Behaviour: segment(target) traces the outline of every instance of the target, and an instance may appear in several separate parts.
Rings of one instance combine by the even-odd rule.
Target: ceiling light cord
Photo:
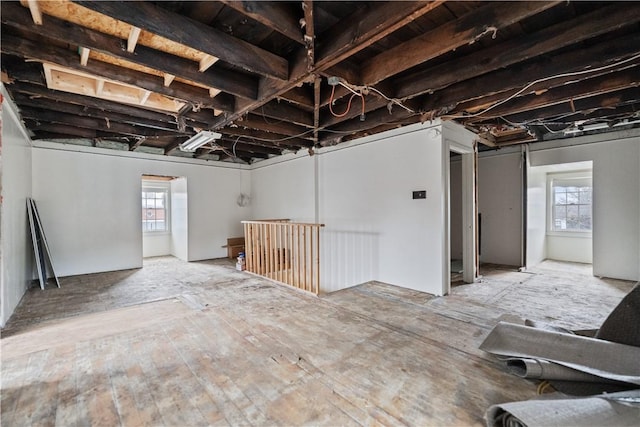
[[[355,95],[360,96],[364,98],[363,94],[367,94],[372,91],[391,103],[399,106],[412,114],[417,112],[406,106],[398,99],[389,97],[379,90],[372,86],[361,86],[353,85],[347,82],[340,78],[336,77],[333,77],[335,84],[331,82],[328,83],[334,87],[334,89],[336,84],[339,84],[351,92]],[[334,90],[332,90],[332,100],[333,96]],[[391,107],[388,108],[391,110]],[[363,114],[364,117],[364,111]]]
[[[334,102],[335,92],[335,85],[333,85],[331,95],[329,102],[329,109],[331,113],[334,117],[341,118],[346,116],[350,111],[352,103],[354,97],[359,96],[362,102],[362,108],[361,119],[362,121],[365,114],[365,99],[363,93],[358,93],[350,89],[353,94],[350,96],[346,110],[342,113],[335,113],[332,107]]]
[[[381,96],[388,101],[399,106],[407,111],[411,113],[416,113],[415,111],[405,105],[397,99],[388,97],[383,93],[377,89],[373,87],[367,87],[367,89],[373,91]]]

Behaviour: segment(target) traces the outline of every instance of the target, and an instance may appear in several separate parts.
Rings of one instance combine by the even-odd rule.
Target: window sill
[[[546,235],[549,236],[560,237],[571,238],[575,238],[592,239],[592,231],[579,232],[581,231],[547,231]]]
[[[169,231],[143,231],[143,235],[148,236],[156,236],[169,235],[172,233]]]

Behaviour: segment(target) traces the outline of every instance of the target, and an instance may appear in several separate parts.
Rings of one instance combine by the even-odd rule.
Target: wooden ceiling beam
[[[309,112],[301,110],[285,102],[272,101],[263,105],[254,111],[254,113],[260,115],[260,114],[273,119],[286,121],[302,126],[313,128],[313,117]]]
[[[81,117],[88,117],[98,119],[103,119],[107,118],[109,121],[145,127],[152,129],[164,130],[179,133],[193,133],[193,128],[187,127],[181,131],[176,124],[165,121],[150,120],[130,115],[93,108],[76,104],[70,104],[47,99],[35,99],[23,94],[17,93],[13,95],[14,101],[20,109],[27,107],[48,110],[75,115]]]
[[[313,0],[303,0],[302,4],[305,34],[303,39],[304,45],[307,51],[307,70],[311,72],[315,64],[315,29],[314,6]]]
[[[218,140],[211,146],[204,146],[196,150],[193,154],[193,158],[201,159],[206,158],[207,155],[214,154],[219,156],[220,160],[227,159],[241,160],[247,163],[254,158],[264,159],[269,158],[270,154],[262,151],[252,150],[253,146],[246,144],[236,144],[235,150],[233,148],[234,141],[228,141]],[[179,149],[180,142],[171,144],[171,153]],[[235,151],[235,159],[234,157],[234,150]],[[276,155],[280,153],[275,153]]]
[[[69,68],[108,79],[128,84],[181,100],[185,100],[226,111],[233,110],[233,106],[226,99],[218,97],[211,98],[207,90],[178,82],[174,82],[170,87],[165,87],[161,77],[154,78],[148,74],[97,61],[91,61],[84,67],[79,64],[77,57],[72,51],[53,46],[44,47],[35,42],[3,33],[1,49],[5,53],[25,57],[45,62],[49,62]]]
[[[367,113],[367,120],[369,123],[362,122],[357,118],[353,118],[320,130],[322,136],[321,141],[329,140],[336,137],[336,135],[347,135],[364,131],[369,128],[382,125],[387,125],[391,123],[401,122],[415,115],[406,110],[397,108],[394,108],[390,114],[386,106]],[[374,123],[377,125],[371,126],[370,123]]]
[[[100,119],[87,117],[83,117],[72,114],[62,113],[30,108],[22,108],[20,116],[41,122],[46,122],[62,124],[100,131],[108,132],[130,136],[152,136],[175,135],[180,133],[171,131],[163,131],[151,130],[145,127],[130,125],[116,122],[112,122],[106,117]]]
[[[228,126],[220,131],[224,134],[232,136],[245,136],[264,143],[277,146],[298,148],[303,147],[308,147],[312,145],[311,141],[300,138],[291,137],[287,135],[253,129]]]
[[[571,83],[555,86],[539,94],[535,93],[517,97],[471,119],[465,121],[469,123],[514,114],[545,107],[560,103],[594,96],[640,85],[640,72],[637,66],[623,70]],[[473,113],[483,110],[508,97],[510,93],[503,93],[466,102],[458,105],[457,111]]]
[[[269,78],[262,78],[259,83],[258,96],[259,100],[254,102],[237,101],[235,112],[220,118],[211,128],[218,129],[225,126],[249,112],[294,88],[304,83],[311,83],[315,79],[314,74],[319,74],[342,61],[349,56],[367,47],[401,27],[441,5],[445,0],[436,0],[429,2],[423,1],[375,3],[369,6],[368,10],[346,17],[325,33],[334,35],[324,43],[326,49],[322,52],[318,50],[314,53],[315,65],[309,71],[307,49],[302,47],[292,55],[289,79],[285,81]]]
[[[198,71],[198,64],[193,61],[143,46],[137,46],[134,53],[125,48],[124,41],[117,37],[106,34],[47,15],[42,25],[36,26],[30,22],[28,11],[17,3],[8,3],[2,7],[1,22],[7,26],[67,43],[73,44],[99,52],[175,76],[207,86],[216,88],[233,95],[253,99],[257,98],[257,90],[258,80],[241,74],[222,70],[218,70],[214,73],[203,73]],[[230,111],[228,107],[224,111]]]
[[[341,117],[334,116],[330,112],[326,111],[320,121],[320,128],[330,127],[345,121],[360,117],[362,113],[361,98],[359,97],[354,97],[350,110],[345,116]],[[372,123],[371,119],[367,117],[367,113],[388,106],[388,101],[380,97],[373,95],[365,96],[365,120],[360,123],[365,126],[365,122]],[[343,113],[345,106],[337,106],[333,108],[339,113]]]
[[[13,56],[3,54],[0,62],[2,65],[2,70],[6,72],[10,80],[17,83],[21,82],[32,83],[37,85],[46,86],[46,82],[44,77],[42,65],[40,63],[32,62],[26,62],[21,58],[17,58]],[[4,83],[9,87],[14,83]]]
[[[42,140],[65,139],[71,139],[76,140],[83,137],[76,135],[70,135],[42,130],[36,130],[31,136],[31,140]],[[93,138],[85,138],[92,140],[92,146],[95,146],[95,141],[93,141]]]
[[[156,112],[142,108],[96,98],[47,89],[46,87],[27,83],[15,83],[8,86],[9,91],[17,97],[23,95],[33,99],[35,103],[40,99],[75,105],[127,115],[136,118],[150,120],[172,124],[178,124],[174,115]],[[193,121],[192,126],[204,126],[206,124]]]
[[[282,99],[294,104],[303,109],[309,112],[313,112],[314,106],[312,98],[312,94],[307,91],[307,87],[303,85],[302,87],[296,87],[280,95],[277,99]]]
[[[30,119],[25,119],[25,121],[34,134],[31,138],[35,140],[66,139],[72,139],[83,138],[92,140],[92,146],[96,146],[96,141],[102,139],[123,142],[129,144],[131,149],[131,139],[136,137],[123,136],[113,133],[93,130],[55,123],[37,122]]]
[[[570,124],[580,120],[619,120],[619,119],[635,115],[640,109],[640,101],[628,103],[621,106],[609,107],[594,108],[590,110],[581,111],[573,114],[565,114],[549,119],[558,125],[563,124]]]
[[[255,143],[249,139],[238,140],[238,138],[227,138],[223,137],[222,139],[216,141],[215,144],[226,148],[233,152],[233,147],[235,144],[236,151],[242,151],[252,153],[259,153],[273,155],[278,155],[282,153],[283,148],[278,148],[273,146],[269,147],[260,143]]]
[[[339,77],[350,83],[359,82],[361,81],[360,71],[359,68],[359,64],[354,64],[347,59],[342,62],[322,70],[317,73],[322,76],[327,78],[332,77]]]
[[[70,125],[55,123],[41,122],[27,118],[25,121],[29,129],[33,131],[37,135],[41,132],[55,134],[61,137],[74,138],[84,138],[93,139],[97,137],[97,130],[78,127]],[[35,138],[38,139],[45,139],[46,135],[41,138]]]
[[[455,60],[438,65],[395,81],[397,98],[412,97],[440,90],[453,84],[528,60],[605,33],[636,23],[640,18],[640,3],[626,3],[605,6],[601,9],[562,23],[551,26],[537,32],[503,42]],[[457,72],[450,72],[453,68]]]
[[[618,91],[571,101],[568,101],[550,106],[516,114],[502,116],[507,120],[514,123],[526,123],[538,120],[543,120],[567,114],[582,113],[587,114],[592,111],[598,109],[612,109],[632,103],[636,103],[640,96],[640,87],[634,87]],[[495,122],[495,120],[487,120],[491,122]],[[478,122],[477,125],[482,122]]]
[[[314,107],[313,126],[314,132],[313,136],[314,142],[317,142],[319,136],[318,131],[320,123],[321,96],[321,78],[317,77],[314,83]]]
[[[358,52],[368,47],[421,16],[441,5],[445,1],[435,0],[436,1],[388,2],[380,4],[376,3],[365,11],[357,10],[351,15],[341,20],[325,33],[329,35],[323,42],[322,46],[316,53],[316,67],[325,69],[338,63]]]
[[[259,1],[251,1],[221,0],[220,2],[242,14],[299,43],[304,45],[303,34],[298,19],[287,3],[283,2]]]
[[[285,122],[268,122],[264,117],[254,114],[250,114],[235,122],[234,122],[236,126],[252,129],[292,136],[297,136],[303,134],[305,134],[299,138],[306,139],[311,139],[312,132],[307,128],[289,123]]]
[[[289,69],[287,60],[247,42],[229,35],[210,26],[182,15],[177,14],[150,3],[144,2],[114,2],[92,1],[73,1],[78,4],[99,13],[130,24],[157,35],[200,51],[242,68],[250,72],[273,78],[285,80],[289,74]]]
[[[484,96],[500,93],[512,89],[519,89],[536,80],[548,79],[556,75],[569,73],[584,72],[614,63],[640,53],[640,34],[632,34],[614,40],[610,40],[577,50],[550,56],[546,56],[537,61],[519,64],[449,86],[444,90],[439,91],[427,96],[422,105],[424,111],[433,111],[446,113],[455,109],[457,104]],[[530,88],[530,92],[540,90],[546,85],[560,80],[554,79],[545,81]],[[576,74],[565,78],[574,80],[580,77]]]
[[[471,44],[483,37],[493,35],[498,31],[523,19],[544,11],[562,2],[559,1],[536,1],[538,2],[489,3],[441,26],[420,35],[383,52],[369,59],[363,64],[362,71],[361,83],[367,85],[373,85],[385,79],[465,45]]]
[[[321,97],[320,104],[322,108],[328,106],[332,99],[331,97],[332,91],[332,87],[328,85],[324,85],[324,90],[321,90]],[[352,92],[340,85],[336,86],[333,92],[333,100],[339,100],[343,98],[348,95],[352,95]]]

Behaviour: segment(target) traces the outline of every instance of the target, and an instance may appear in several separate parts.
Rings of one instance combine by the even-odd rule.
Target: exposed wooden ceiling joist
[[[421,16],[433,10],[445,2],[441,0],[428,1],[372,3],[366,11],[357,11],[343,19],[333,26],[332,30],[328,31],[330,35],[323,44],[323,48],[318,50],[316,64],[319,69],[326,69],[336,64],[373,44]]]
[[[619,28],[630,25],[640,20],[640,3],[632,3],[628,5],[614,4],[586,15],[578,17],[570,22],[562,22],[543,29],[537,32],[499,43],[488,48],[479,50],[456,60],[438,65],[423,71],[408,76],[397,81],[397,89],[396,96],[400,98],[410,97],[442,89],[452,84],[507,67],[514,64],[534,58],[613,30]],[[451,72],[455,68],[455,73]]]
[[[73,1],[87,8],[130,24],[168,39],[190,47],[257,74],[283,80],[288,78],[288,65],[287,60],[258,47],[194,20],[146,2],[117,2]]]
[[[17,94],[15,101],[19,104],[21,108],[28,107],[56,111],[80,117],[86,117],[105,120],[138,126],[146,127],[152,129],[171,131],[179,133],[188,133],[179,129],[177,124],[173,125],[166,121],[152,120],[115,112],[106,111],[102,109],[94,108],[51,100],[39,98],[31,98],[25,95]]]
[[[250,1],[224,0],[220,2],[261,23],[291,39],[301,44],[304,44],[303,33],[298,19],[292,11],[290,5],[284,2]]]
[[[633,103],[633,104],[640,105],[637,101],[640,99],[640,88],[636,87],[635,88],[627,89],[582,99],[570,100],[550,106],[528,111],[524,113],[517,113],[502,116],[510,122],[516,123],[533,122],[562,115],[571,115],[574,113],[582,113],[587,114],[592,111],[600,109],[611,109]]]
[[[283,2],[105,2],[56,0],[43,2],[2,2],[2,76],[7,90],[24,114],[26,125],[39,138],[44,136],[95,140],[106,137],[129,144],[129,149],[159,148],[172,155],[181,143],[200,130],[215,130],[223,135],[213,157],[206,148],[192,155],[209,160],[217,158],[248,162],[280,154],[285,147],[294,150],[320,145],[329,145],[438,117],[453,118],[479,132],[496,132],[495,145],[546,139],[583,117],[602,123],[630,122],[636,115],[638,83],[634,75],[640,56],[640,2],[461,2],[457,1],[341,2],[306,0]],[[176,103],[171,114],[149,108],[169,108],[160,95]],[[34,24],[33,5],[37,5],[40,25]],[[339,77],[338,86],[330,86],[328,77]],[[93,98],[107,93],[110,101]],[[37,111],[42,113],[39,121],[31,119]],[[146,98],[155,104],[138,105]]]
[[[597,76],[593,78],[553,87],[539,94],[535,93],[505,102],[504,101],[509,94],[500,93],[497,99],[495,95],[481,98],[458,105],[459,111],[467,111],[473,114],[478,114],[476,117],[464,120],[468,123],[499,117],[508,114],[515,114],[549,106],[564,102],[591,97],[602,94],[639,86],[640,82],[640,71],[637,66],[624,70]],[[504,103],[496,106],[485,112],[482,111],[495,105],[499,101]],[[637,64],[640,65],[640,57]],[[482,110],[481,114],[476,111]]]
[[[233,106],[224,99],[217,97],[211,98],[206,90],[192,86],[175,82],[169,87],[164,86],[163,81],[158,78],[150,78],[147,74],[96,61],[91,61],[85,66],[80,65],[75,54],[71,51],[52,46],[43,49],[38,43],[29,40],[3,34],[2,41],[2,52],[18,56],[23,55],[29,58],[44,62],[50,62],[83,72],[88,72],[108,79],[133,85],[174,98],[185,100],[223,110],[232,110]]]
[[[213,87],[234,95],[255,99],[257,95],[257,80],[234,73],[220,71],[215,73],[203,73],[198,71],[198,64],[192,61],[142,46],[138,46],[134,51],[129,52],[128,48],[124,48],[125,42],[119,38],[64,21],[50,16],[46,16],[42,25],[37,26],[28,21],[28,12],[16,3],[10,3],[2,9],[2,23],[8,26],[57,40],[63,41],[129,61],[138,64],[191,81],[207,86]],[[229,104],[234,100],[228,99]]]
[[[573,51],[560,53],[552,56],[545,56],[539,60],[522,64],[490,73],[449,86],[444,90],[439,91],[427,96],[423,104],[423,110],[428,111],[439,110],[446,114],[455,108],[456,104],[489,95],[506,92],[515,89],[521,89],[532,82],[541,81],[527,90],[536,92],[558,80],[553,76],[566,75],[567,81],[579,79],[583,73],[587,73],[591,70],[612,64],[631,57],[640,53],[640,34],[630,34],[630,35],[599,43]]]
[[[144,126],[137,126],[116,122],[112,122],[106,117],[99,118],[78,116],[78,115],[59,112],[47,111],[40,109],[26,108],[22,108],[21,113],[22,117],[27,118],[41,122],[45,122],[63,124],[95,130],[117,133],[132,136],[156,136],[179,135],[181,132],[176,131],[151,129]]]
[[[478,9],[472,11],[458,19],[447,23],[410,40],[385,51],[369,59],[362,67],[362,84],[373,85],[387,78],[465,45],[472,44],[481,38],[494,36],[500,30],[521,20],[555,6],[561,1],[550,2],[519,2],[513,3],[501,2],[489,3]]]

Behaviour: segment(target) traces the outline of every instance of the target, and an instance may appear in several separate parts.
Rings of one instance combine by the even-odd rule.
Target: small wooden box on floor
[[[234,238],[227,238],[227,245],[223,246],[227,248],[228,252],[228,258],[232,259],[237,258],[240,252],[244,252],[245,248],[245,241],[244,237],[238,237]]]

